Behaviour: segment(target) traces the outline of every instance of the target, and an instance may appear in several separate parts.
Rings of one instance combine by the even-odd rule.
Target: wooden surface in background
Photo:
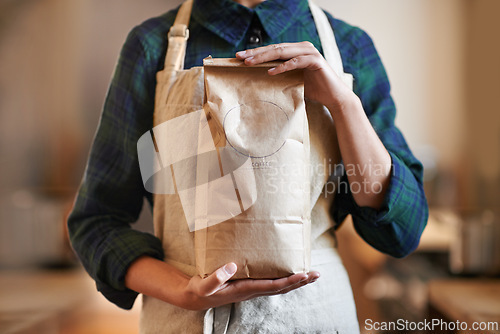
[[[481,279],[477,278],[475,279],[447,279],[432,281],[429,284],[429,303],[432,308],[435,309],[451,321],[459,321],[468,323],[471,327],[474,322],[493,322],[500,327],[500,279],[493,280]],[[468,331],[462,333],[499,333],[500,331],[496,330],[483,330],[478,332]]]
[[[95,289],[95,282],[83,271],[77,268],[76,270],[54,271],[0,271],[0,333],[5,334],[134,334],[138,333],[140,302],[130,311],[120,309],[109,302]]]

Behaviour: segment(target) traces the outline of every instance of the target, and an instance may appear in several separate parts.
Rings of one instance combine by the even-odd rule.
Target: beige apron
[[[333,166],[340,161],[340,156],[334,123],[328,110],[317,102],[305,101],[310,131],[311,153],[311,216],[312,222],[311,239],[312,243],[311,268],[321,273],[321,278],[315,283],[282,295],[255,298],[251,300],[210,309],[206,311],[188,311],[148,296],[144,296],[140,324],[140,334],[175,333],[207,333],[212,334],[235,333],[339,333],[359,334],[354,303],[348,277],[337,253],[332,221],[328,212],[334,196],[326,196],[323,189]],[[164,69],[157,73],[157,85],[154,118],[154,126],[174,118],[203,108],[204,86],[202,66],[183,70],[184,59],[189,31],[187,31],[193,0],[187,0],[181,7],[168,36],[168,46]],[[194,249],[194,234],[189,231],[178,194],[166,195],[155,194],[153,211],[155,234],[162,242],[167,262],[190,276],[196,275]],[[352,75],[344,73],[340,54],[328,19],[320,8],[310,2],[311,8],[326,59],[346,84],[352,87]]]

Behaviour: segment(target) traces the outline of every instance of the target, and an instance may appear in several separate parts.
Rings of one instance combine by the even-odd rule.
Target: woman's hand
[[[222,305],[246,300],[257,297],[283,294],[313,282],[319,278],[319,272],[311,272],[307,274],[296,274],[285,278],[277,279],[244,279],[227,282],[235,273],[237,269],[235,263],[229,263],[222,267],[206,278],[196,276],[190,279],[185,292],[187,298],[183,307],[192,310],[201,310]]]
[[[203,280],[200,276],[190,277],[184,274],[174,267],[162,261],[147,256],[143,256],[134,261],[129,268],[124,282],[128,288],[189,310],[203,310],[222,305],[246,300],[257,297],[283,294],[315,281],[320,277],[319,272],[314,272],[292,275],[286,278],[267,280],[242,279],[228,282],[237,270],[235,263],[228,263]]]
[[[276,60],[285,60],[284,63],[267,71],[271,75],[276,75],[288,71],[296,69],[304,69],[304,75],[305,97],[316,101],[328,107],[331,112],[342,107],[352,101],[357,99],[356,95],[346,86],[329,65],[312,43],[308,42],[300,42],[298,43],[288,43],[276,44],[243,51],[236,53],[237,58],[243,60],[248,65],[253,65]]]
[[[307,42],[276,44],[238,52],[235,57],[245,61],[248,66],[276,60],[286,60],[283,64],[269,70],[269,75],[275,75],[295,69],[304,69],[304,96],[322,104],[328,108],[335,122],[341,155],[345,166],[355,166],[355,171],[375,170],[384,172],[381,173],[364,173],[347,174],[351,186],[355,184],[363,191],[352,191],[353,198],[359,206],[365,206],[377,209],[381,208],[390,181],[391,157],[376,133],[367,117],[360,100],[351,90],[336,74],[312,43]]]

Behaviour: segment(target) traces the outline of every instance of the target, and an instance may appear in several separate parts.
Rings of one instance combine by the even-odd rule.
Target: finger
[[[277,292],[269,293],[262,294],[253,296],[252,298],[263,296],[270,296],[280,294],[285,294],[291,291],[295,290],[304,286],[310,284],[310,282],[309,280],[305,280],[290,286]]]
[[[305,41],[306,42],[292,43],[284,43],[274,44],[252,49],[248,49],[243,51],[236,54],[238,58],[243,59],[257,56],[266,53],[273,52],[273,53],[286,55],[292,52],[296,52],[300,50],[301,54],[311,54],[318,51],[312,43]]]
[[[256,48],[244,50],[236,53],[236,57],[240,59],[245,59],[254,57],[257,55],[267,52],[280,52],[286,49],[290,50],[291,45],[292,46],[297,43],[282,43],[278,44],[274,44]]]
[[[235,263],[229,263],[218,269],[208,277],[204,279],[200,280],[198,292],[202,296],[209,296],[220,290],[225,287],[226,282],[237,272],[237,267]]]
[[[319,279],[321,275],[320,274],[320,273],[316,271],[313,271],[309,273],[309,277],[311,278],[311,283],[314,282]]]
[[[299,288],[306,285],[316,282],[317,280],[320,276],[319,272],[310,272],[307,279],[299,281],[299,282],[292,285],[286,287],[278,291],[269,292],[259,295],[260,296],[267,296],[279,294],[285,294],[291,291]]]
[[[307,55],[305,56],[298,56],[291,59],[283,63],[276,67],[269,69],[268,72],[271,75],[276,75],[285,72],[297,69],[302,69],[317,70],[321,68],[321,64],[319,63],[321,60],[320,58],[314,55]]]
[[[237,58],[244,60],[247,65],[252,65],[275,60],[287,60],[300,55],[309,55],[319,53],[312,43],[308,42],[301,42],[299,43],[287,43],[275,44],[263,47],[241,51],[236,54]]]
[[[302,273],[300,274],[296,274],[285,278],[270,280],[243,280],[235,283],[232,287],[237,293],[245,299],[258,295],[270,295],[280,293],[278,292],[282,290],[301,282],[305,282],[308,278],[307,274]]]

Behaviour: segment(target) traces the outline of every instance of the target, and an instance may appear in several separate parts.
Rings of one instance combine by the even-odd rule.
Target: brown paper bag
[[[273,278],[284,277],[294,273],[308,272],[310,264],[310,228],[309,132],[304,100],[303,71],[294,71],[274,76],[267,75],[267,69],[280,63],[276,62],[250,67],[235,59],[214,59],[210,57],[204,60],[205,90],[205,101],[204,108],[218,154],[221,176],[227,173],[225,166],[233,164],[243,166],[243,160],[248,159],[253,176],[236,179],[232,175],[242,212],[230,219],[205,228],[196,228],[195,233],[195,250],[197,271],[203,277],[207,276],[226,263],[235,262],[239,269],[233,278]],[[246,182],[255,182],[255,191],[253,204],[244,206]],[[198,221],[210,220],[210,217],[197,217]]]

